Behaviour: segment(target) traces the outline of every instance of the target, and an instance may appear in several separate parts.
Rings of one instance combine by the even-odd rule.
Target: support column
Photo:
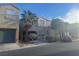
[[[16,43],[19,43],[19,30],[16,30]]]

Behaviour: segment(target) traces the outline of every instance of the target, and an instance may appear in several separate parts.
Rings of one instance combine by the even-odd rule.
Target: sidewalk
[[[74,39],[76,40],[71,40],[75,42],[79,41],[79,39]]]
[[[4,56],[44,56],[52,54],[61,53],[59,52],[69,51],[78,50],[79,52],[79,42],[70,42],[66,43],[56,42],[55,43],[51,43],[47,44],[49,43],[45,44],[44,44],[36,46],[32,46],[32,49],[31,47],[27,47],[28,45],[25,47],[18,49],[20,48],[12,50],[3,52],[0,52],[0,57],[1,55]],[[29,44],[29,46],[30,46],[30,45]]]
[[[52,44],[50,43],[49,43],[41,41],[35,40],[37,41],[30,41],[30,42],[25,44],[21,44],[22,46],[17,45],[19,44],[13,43],[1,44],[0,45],[0,52],[6,51],[19,49],[28,48],[34,47],[47,45]],[[72,41],[74,42],[79,42],[79,39],[75,40]],[[55,43],[57,43],[56,41]],[[54,44],[54,43],[53,42],[53,44]]]
[[[21,44],[24,45],[20,47],[18,44],[14,43],[8,43],[6,44],[0,44],[0,52],[6,51],[19,49],[28,48],[40,46],[47,45],[49,43],[31,43]]]

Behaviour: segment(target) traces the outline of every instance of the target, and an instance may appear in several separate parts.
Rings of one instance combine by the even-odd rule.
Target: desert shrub
[[[58,39],[53,37],[46,37],[47,42],[54,42],[58,41]]]

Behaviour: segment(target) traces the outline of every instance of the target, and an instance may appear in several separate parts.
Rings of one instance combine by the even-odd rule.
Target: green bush
[[[50,42],[55,42],[59,40],[60,39],[60,35],[58,31],[54,30],[50,30],[48,33],[47,37],[46,38],[47,41]]]
[[[58,41],[58,39],[54,37],[46,37],[47,42],[54,42]]]
[[[30,33],[29,36],[30,39],[35,40],[37,39],[37,34],[33,33]]]

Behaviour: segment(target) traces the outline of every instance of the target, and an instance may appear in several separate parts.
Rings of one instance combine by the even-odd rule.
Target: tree
[[[24,39],[23,37],[24,41],[28,41],[28,30],[33,24],[35,19],[36,20],[37,20],[37,16],[35,14],[28,10],[29,11],[25,11],[25,9],[22,14],[21,13],[22,17],[21,21],[22,25],[21,24],[23,31],[23,35]]]

